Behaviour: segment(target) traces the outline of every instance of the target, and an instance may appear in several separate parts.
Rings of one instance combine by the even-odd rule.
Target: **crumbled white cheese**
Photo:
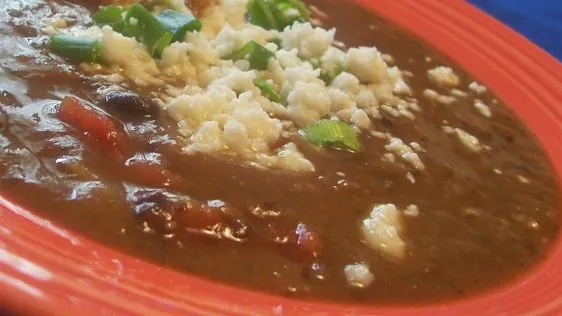
[[[423,92],[424,97],[425,97],[430,100],[438,102],[444,104],[448,105],[454,103],[456,100],[456,98],[452,96],[442,95],[431,89],[425,89]]]
[[[386,153],[382,155],[383,160],[384,160],[392,163],[396,161],[396,158],[394,154],[390,153]]]
[[[369,133],[374,137],[381,139],[387,139],[390,137],[387,134],[379,131],[374,130]]]
[[[368,218],[364,219],[361,225],[361,232],[368,245],[374,249],[394,259],[404,259],[406,244],[402,239],[400,235],[402,228],[402,220],[400,216],[400,213],[394,204],[383,204],[381,205],[375,205],[370,213]]]
[[[349,121],[356,126],[360,128],[365,129],[369,128],[371,124],[371,121],[365,111],[361,109],[354,109],[353,112]]]
[[[325,71],[330,72],[336,72],[339,70],[346,68],[347,58],[346,53],[340,49],[332,46],[331,45],[320,59],[321,66]]]
[[[404,209],[403,213],[405,216],[414,217],[418,217],[419,215],[419,209],[417,205],[413,204],[408,206]]]
[[[406,174],[406,178],[413,184],[417,183],[416,182],[416,180],[414,176],[411,172],[407,172]]]
[[[517,178],[521,183],[525,184],[529,184],[530,182],[531,181],[527,178],[521,175],[518,175]]]
[[[450,67],[438,66],[438,67],[428,70],[428,76],[431,81],[438,85],[442,87],[454,87],[459,86],[460,80]]]
[[[391,138],[388,144],[384,146],[386,150],[402,158],[402,160],[409,164],[412,167],[418,170],[425,170],[425,167],[423,163],[416,152],[411,147],[406,144],[399,138]]]
[[[403,79],[398,79],[400,80],[397,80],[393,88],[393,92],[396,94],[403,95],[411,95],[412,93],[411,89]]]
[[[465,131],[459,128],[452,128],[448,126],[444,126],[443,129],[446,133],[455,134],[460,141],[465,147],[471,151],[475,152],[479,152],[483,150],[484,146],[480,143],[479,139]]]
[[[409,145],[411,148],[417,152],[423,152],[424,150],[420,144],[416,142],[410,142]]]
[[[476,82],[471,82],[468,87],[469,87],[469,89],[477,93],[478,94],[482,94],[486,92],[487,90],[488,89],[484,86]]]
[[[280,35],[283,48],[288,50],[297,49],[298,53],[298,56],[305,59],[314,58],[320,59],[322,56],[331,45],[335,35],[335,29],[327,30],[313,26],[308,22],[306,23],[295,23],[291,26],[286,28]]]
[[[331,87],[336,88],[340,90],[349,94],[355,94],[359,93],[361,86],[360,81],[357,77],[350,73],[343,71],[333,79],[331,83]]]
[[[104,26],[101,30],[101,54],[102,58],[106,63],[116,65],[122,67],[128,78],[132,78],[137,85],[141,86],[145,86],[153,84],[160,85],[164,83],[159,77],[160,71],[156,62],[148,53],[144,46],[138,42],[133,38],[126,37],[114,31],[108,26]]]
[[[53,17],[55,18],[48,19],[47,18],[46,23],[41,29],[41,31],[47,35],[53,35],[60,32],[62,28],[63,29],[68,27],[67,21],[65,19],[57,17]]]
[[[388,68],[382,57],[381,53],[375,47],[360,47],[358,48],[350,48],[347,54],[347,61],[348,71],[365,83],[379,83],[387,79],[388,75]]]
[[[477,111],[483,116],[487,118],[489,118],[493,115],[492,114],[490,107],[481,101],[477,100],[474,102],[474,106]]]
[[[349,285],[353,287],[364,288],[370,286],[373,282],[375,278],[371,272],[368,265],[364,263],[353,263],[355,264],[346,265],[344,268],[344,273],[347,281]]]
[[[242,48],[246,44],[252,40],[257,42],[263,46],[272,35],[273,37],[273,33],[257,26],[250,26],[240,29],[233,29],[231,26],[227,25],[222,28],[216,37],[211,43],[212,47],[217,55],[220,57],[225,57]]]
[[[392,62],[392,57],[381,54],[375,47],[358,47],[348,49],[334,41],[335,29],[324,29],[308,23],[295,23],[281,31],[264,29],[245,21],[248,0],[222,0],[204,10],[199,17],[203,26],[201,32],[188,32],[184,39],[166,47],[159,58],[153,58],[145,46],[134,38],[126,37],[108,27],[75,25],[63,31],[76,36],[100,40],[103,65],[82,65],[84,71],[91,73],[97,79],[112,83],[125,83],[150,89],[160,105],[176,120],[186,153],[204,152],[238,156],[249,164],[295,172],[314,172],[314,166],[289,139],[294,136],[298,129],[316,120],[329,118],[338,119],[350,124],[359,132],[368,132],[374,128],[373,120],[382,118],[382,110],[398,117],[414,120],[419,107],[415,102],[400,99],[413,93],[404,78],[404,72],[395,66],[389,67],[386,62]],[[260,70],[252,69],[249,60],[243,59],[234,61],[225,58],[249,42],[256,41],[275,55],[267,61],[267,69]],[[259,77],[270,84],[280,97],[280,102],[270,101],[253,82]],[[397,151],[395,155],[415,168],[424,167],[415,152]],[[190,14],[183,0],[171,0],[170,5],[176,10]],[[337,76],[327,82],[326,73]],[[273,43],[272,39],[280,39],[280,44]],[[298,13],[290,10],[288,15]]]
[[[423,92],[423,94],[426,98],[431,100],[435,100],[439,97],[439,93],[431,89],[425,89]]]
[[[262,166],[270,168],[275,168],[282,169],[295,172],[312,172],[315,170],[313,164],[302,155],[294,143],[288,143],[281,148],[277,151],[276,155],[272,156],[265,154],[259,154],[257,158],[257,163]]]
[[[311,83],[298,81],[287,97],[288,105],[287,109],[289,117],[300,126],[304,126],[323,117],[329,113],[331,109],[331,100],[329,96],[326,92],[325,86],[320,83]]]
[[[450,92],[451,96],[459,97],[463,98],[468,96],[469,95],[465,92],[461,90],[457,89],[451,89]]]

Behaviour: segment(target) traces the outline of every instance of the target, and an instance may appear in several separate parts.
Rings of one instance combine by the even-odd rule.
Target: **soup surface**
[[[307,110],[291,103],[295,87],[286,97],[279,86],[280,103],[289,102],[287,118],[271,107],[267,115],[279,118],[284,131],[265,147],[277,154],[260,153],[261,143],[253,142],[256,155],[234,150],[237,141],[225,146],[227,153],[200,149],[207,145],[192,137],[202,130],[187,132],[178,128],[192,123],[179,112],[177,103],[187,96],[188,82],[137,80],[126,67],[110,69],[64,59],[53,53],[47,42],[51,34],[90,24],[97,2],[23,0],[1,3],[0,22],[0,190],[10,198],[52,220],[117,249],[184,272],[242,287],[301,298],[378,304],[413,303],[460,298],[498,286],[523,272],[542,258],[558,230],[558,186],[546,159],[532,136],[508,109],[480,84],[419,41],[363,9],[340,1],[310,0],[313,24],[337,28],[334,45],[346,52],[348,47],[378,47],[387,66],[398,65],[403,79],[393,81],[397,104],[385,100],[375,82],[370,85],[380,103],[367,110],[336,117],[354,126],[361,149],[347,150],[314,146],[301,132],[309,122],[290,111]],[[362,82],[370,80],[356,68],[355,75]],[[195,11],[197,16],[211,15],[209,8]],[[340,74],[325,84],[335,86]],[[291,46],[288,34],[280,45]],[[206,29],[209,18],[202,18],[204,33]],[[350,56],[348,73],[354,73]],[[236,100],[242,100],[244,93],[237,92]],[[298,53],[304,61],[302,43]],[[307,91],[309,98],[321,97]],[[286,62],[278,52],[277,60]]]

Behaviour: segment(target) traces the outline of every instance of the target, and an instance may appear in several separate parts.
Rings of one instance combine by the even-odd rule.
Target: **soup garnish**
[[[187,273],[246,288],[302,298],[374,304],[418,303],[460,298],[494,288],[520,275],[544,256],[558,230],[558,186],[546,157],[522,123],[485,87],[418,40],[350,2],[331,1],[261,0],[107,2],[25,0],[3,4],[0,53],[0,189],[2,194],[56,222],[117,249]]]

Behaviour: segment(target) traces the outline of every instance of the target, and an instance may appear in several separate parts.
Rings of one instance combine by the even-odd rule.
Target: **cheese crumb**
[[[425,170],[425,167],[423,163],[416,152],[409,146],[404,143],[401,139],[397,138],[391,138],[388,143],[385,147],[386,150],[400,157],[407,163],[414,168],[418,170]]]
[[[436,84],[441,87],[454,87],[459,86],[460,80],[450,67],[440,66],[432,69],[427,72],[429,79]]]
[[[404,259],[406,245],[400,236],[402,229],[402,225],[400,213],[394,204],[382,204],[380,205],[375,205],[368,217],[362,223],[361,230],[368,245],[374,249],[395,259]]]
[[[466,148],[473,152],[481,152],[484,148],[484,146],[480,143],[479,139],[465,131],[459,128],[452,128],[448,126],[444,126],[443,129],[446,133],[455,134],[457,137]]]
[[[489,118],[493,115],[492,114],[490,107],[484,103],[478,100],[476,100],[474,104],[475,109],[483,116],[487,118]]]
[[[412,205],[407,206],[405,210],[404,208],[403,214],[410,217],[418,217],[419,215],[419,209],[417,205],[412,204]]]
[[[344,268],[344,273],[347,281],[349,285],[353,287],[364,288],[370,286],[373,282],[375,278],[371,272],[368,265],[364,263],[353,263],[355,264],[346,265]]]
[[[469,89],[477,93],[478,94],[482,94],[486,92],[487,90],[488,89],[484,86],[476,82],[471,82],[468,87],[469,87]]]

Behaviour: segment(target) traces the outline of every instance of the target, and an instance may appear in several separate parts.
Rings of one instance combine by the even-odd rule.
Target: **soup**
[[[0,94],[1,117],[0,190],[8,197],[54,221],[119,250],[174,269],[236,286],[299,298],[374,304],[425,303],[440,300],[457,299],[496,287],[516,277],[543,258],[558,229],[558,186],[549,164],[531,134],[486,88],[416,39],[358,7],[337,1],[306,1],[308,9],[295,2],[225,1],[215,5],[199,0],[191,11],[180,1],[98,9],[98,3],[28,0],[3,4]]]

